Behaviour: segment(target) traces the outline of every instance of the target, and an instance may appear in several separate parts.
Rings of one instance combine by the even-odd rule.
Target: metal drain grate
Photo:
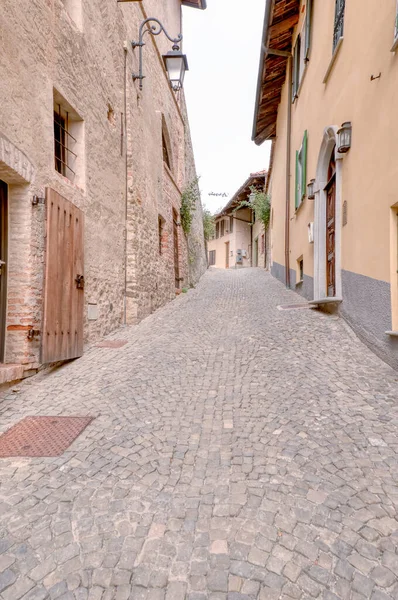
[[[301,304],[282,305],[278,305],[277,308],[278,310],[282,311],[289,310],[308,309],[311,307],[307,304],[299,303]]]
[[[96,344],[96,347],[103,348],[120,348],[127,344],[127,340],[106,340]]]
[[[95,417],[73,417],[43,416],[35,417],[31,416],[24,419],[13,426],[0,437],[0,458],[18,457],[52,457],[61,455],[81,433],[93,419]]]

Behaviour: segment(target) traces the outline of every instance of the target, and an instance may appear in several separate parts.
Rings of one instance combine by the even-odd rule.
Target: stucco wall
[[[334,16],[334,2],[313,3],[313,24],[310,56],[297,98],[292,107],[292,138],[290,178],[290,268],[297,272],[297,259],[303,256],[305,276],[314,277],[314,244],[308,243],[307,224],[314,221],[314,201],[306,199],[296,212],[295,207],[295,155],[302,142],[304,131],[308,132],[307,182],[316,176],[319,154],[324,130],[329,126],[339,126],[346,121],[351,121],[353,129],[352,147],[342,159],[340,208],[347,201],[347,224],[341,228],[341,273],[349,272],[380,282],[381,287],[390,281],[390,257],[398,252],[390,243],[390,207],[398,202],[396,187],[398,165],[395,156],[398,122],[396,107],[398,99],[398,55],[390,51],[392,45],[396,7],[394,2],[376,4],[370,1],[354,0],[346,4],[343,41],[327,81],[323,81],[332,57],[332,43]],[[273,214],[272,237],[272,256],[275,263],[285,265],[284,243],[286,184],[286,129],[288,106],[287,84],[285,83],[278,112],[277,132],[271,188]],[[385,343],[385,337],[380,328],[374,330],[367,315],[371,302],[365,302],[356,319],[352,318],[357,309],[354,289],[350,294],[345,282],[347,298],[343,298],[342,312],[356,328],[361,327],[363,336],[369,335],[369,342],[377,337],[378,343],[388,352],[397,351]],[[295,30],[293,44],[303,25],[306,12],[302,9],[299,23]],[[371,75],[377,76],[381,71],[381,77],[371,82]],[[370,286],[364,286],[368,295],[372,297]],[[389,126],[384,125],[388,114]],[[363,35],[366,30],[366,43]]]

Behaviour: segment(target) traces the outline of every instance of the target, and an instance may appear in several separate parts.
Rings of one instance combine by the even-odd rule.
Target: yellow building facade
[[[272,164],[268,185],[272,200],[271,237],[271,270],[273,275],[321,307],[336,306],[353,328],[376,352],[393,365],[398,366],[398,234],[398,110],[398,8],[396,0],[388,0],[378,3],[367,0],[277,0],[266,2],[264,28],[252,140],[257,144],[272,140]]]

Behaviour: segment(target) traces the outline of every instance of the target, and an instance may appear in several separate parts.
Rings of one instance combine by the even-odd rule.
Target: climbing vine
[[[204,206],[203,209],[203,219],[204,237],[206,242],[210,240],[214,234],[215,232],[215,219],[210,210],[208,209]]]
[[[200,191],[198,186],[199,178],[197,177],[187,185],[182,194],[181,199],[181,206],[180,210],[181,224],[183,230],[186,235],[190,234],[193,217],[193,214],[196,209],[197,203],[200,203]]]
[[[242,208],[250,208],[255,211],[256,220],[262,222],[266,231],[270,223],[271,207],[271,199],[270,195],[264,192],[259,190],[253,186],[249,189],[251,190],[250,199],[248,200],[241,201],[237,207],[234,212]]]

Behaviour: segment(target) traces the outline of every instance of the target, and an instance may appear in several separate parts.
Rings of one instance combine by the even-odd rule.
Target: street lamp
[[[351,122],[344,122],[340,128],[337,133],[338,138],[337,149],[339,153],[346,153],[350,149],[352,140],[352,127]]]
[[[143,37],[147,31],[156,36],[163,32],[166,36],[173,44],[172,50],[162,57],[165,65],[170,83],[173,90],[178,92],[182,87],[185,73],[188,69],[187,57],[180,50],[179,44],[182,40],[182,34],[180,33],[177,38],[172,38],[158,19],[149,17],[141,23],[139,30],[139,42],[132,42],[132,49],[139,47],[139,73],[133,73],[133,80],[139,80],[139,89],[142,90],[143,86],[142,82],[145,76],[143,74],[143,46],[145,45],[143,41]],[[157,23],[146,29],[146,25],[151,22]]]
[[[315,188],[314,190],[315,183],[315,179],[311,179],[307,186],[307,198],[313,200],[315,197]]]

